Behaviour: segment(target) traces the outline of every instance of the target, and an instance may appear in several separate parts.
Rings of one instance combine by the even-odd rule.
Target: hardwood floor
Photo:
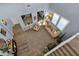
[[[17,55],[20,56],[39,56],[43,55],[43,52],[42,51],[45,46],[52,42],[54,42],[54,41],[44,28],[42,26],[38,32],[32,30],[32,29],[28,31],[24,32],[22,31],[19,25],[16,25],[14,28],[14,40],[16,41],[17,45]]]

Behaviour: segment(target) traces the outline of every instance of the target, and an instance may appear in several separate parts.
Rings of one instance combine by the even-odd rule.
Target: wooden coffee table
[[[38,31],[39,31],[40,27],[38,24],[36,24],[33,29],[33,30]]]

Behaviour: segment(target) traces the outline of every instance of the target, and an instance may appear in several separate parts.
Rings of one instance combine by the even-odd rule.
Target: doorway
[[[38,21],[41,20],[45,19],[44,18],[44,11],[38,11],[37,13],[37,17]]]
[[[21,17],[25,25],[28,25],[32,23],[32,14],[30,13],[31,14],[22,15]]]

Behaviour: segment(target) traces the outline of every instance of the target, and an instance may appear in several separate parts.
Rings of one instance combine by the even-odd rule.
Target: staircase
[[[65,41],[64,41],[57,46],[53,49],[47,53],[46,52],[45,56],[49,55],[47,56],[79,56],[79,35],[78,37],[79,33],[78,35],[76,35]]]
[[[78,56],[79,54],[76,50],[75,50],[68,44],[65,45],[55,51],[48,56]]]

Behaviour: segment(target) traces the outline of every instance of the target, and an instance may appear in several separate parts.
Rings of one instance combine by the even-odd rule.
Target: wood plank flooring
[[[54,42],[54,41],[44,28],[42,26],[38,32],[32,30],[32,29],[28,31],[24,32],[22,31],[19,25],[16,25],[14,28],[14,40],[16,41],[17,45],[17,55],[20,56],[39,56],[43,55],[43,52],[42,51],[45,46],[52,42]]]

